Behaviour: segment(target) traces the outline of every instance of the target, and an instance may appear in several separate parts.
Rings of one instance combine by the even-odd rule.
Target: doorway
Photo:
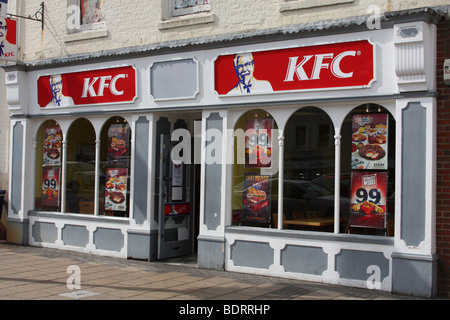
[[[201,166],[194,161],[194,123],[200,115],[185,114],[182,119],[170,117],[159,117],[156,126],[155,188],[155,219],[158,224],[158,246],[157,259],[167,261],[174,258],[178,259],[183,258],[191,263],[195,258],[197,262],[197,239],[199,232],[200,206],[200,188]],[[176,129],[178,133],[186,133],[179,139],[173,133]]]

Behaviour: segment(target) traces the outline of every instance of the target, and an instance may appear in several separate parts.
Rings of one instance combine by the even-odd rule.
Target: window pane
[[[45,211],[61,211],[61,185],[62,141],[62,132],[57,122],[48,119],[40,128],[37,133],[36,142],[36,167],[35,200],[35,209]]]
[[[126,120],[121,117],[115,117],[110,119],[104,124],[101,135],[100,157],[101,161],[101,167],[99,195],[100,202],[99,207],[99,214],[102,215],[128,217],[130,204],[130,162],[131,130]]]
[[[95,131],[92,125],[88,120],[81,118],[73,122],[68,132],[66,171],[66,196],[67,212],[73,213],[94,214],[95,172]]]
[[[318,108],[308,107],[300,110],[293,114],[286,125],[285,136],[283,199],[284,228],[289,229],[332,232],[334,225],[334,184],[324,187],[321,182],[334,174],[334,127],[327,114]]]
[[[96,23],[104,21],[104,13],[103,8],[104,4],[104,0],[81,0],[81,18],[82,16],[81,23],[84,25]]]
[[[174,3],[175,9],[185,8],[197,6],[201,5],[205,5],[210,3],[210,0],[174,0]]]
[[[276,123],[270,114],[262,110],[253,110],[244,114],[238,121],[235,128],[235,159],[233,167],[233,201],[232,206],[233,212],[232,223],[236,225],[260,227],[275,227],[277,210],[278,172],[276,163],[272,163],[272,151],[276,146],[273,142],[274,139],[272,129],[277,129]]]
[[[340,191],[341,199],[356,200],[358,203],[352,203],[347,210],[341,210],[340,217],[350,222],[341,225],[340,232],[355,234],[362,234],[386,236],[393,236],[394,229],[395,205],[395,121],[392,115],[383,107],[373,104],[366,104],[353,110],[345,119],[341,131],[341,168]],[[364,126],[355,126],[354,118],[362,116],[366,118]],[[356,183],[360,184],[364,176],[372,182],[360,187]],[[372,156],[370,149],[376,151]],[[334,184],[334,178],[329,182]],[[360,207],[353,208],[355,204]],[[351,165],[357,161],[357,165]],[[350,224],[351,214],[353,217]],[[377,133],[373,137],[372,133]]]

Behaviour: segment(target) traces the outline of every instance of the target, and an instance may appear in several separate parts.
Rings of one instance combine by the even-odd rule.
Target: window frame
[[[161,0],[161,7],[162,15],[161,20],[158,24],[158,29],[163,30],[187,26],[196,25],[214,22],[214,16],[211,4],[192,7],[175,10],[174,7],[174,0]]]
[[[73,28],[69,28],[66,24],[66,34],[64,38],[64,42],[69,42],[81,40],[86,40],[108,36],[108,31],[105,20],[100,22],[82,25],[81,9],[81,5],[80,0],[67,0],[67,10],[70,6],[74,6],[78,7],[79,13],[76,17],[77,21],[76,22],[77,27]],[[69,18],[71,13],[68,9],[66,12],[67,16],[67,20]]]

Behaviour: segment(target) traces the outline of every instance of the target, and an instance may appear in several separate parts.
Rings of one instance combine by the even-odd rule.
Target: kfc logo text
[[[84,82],[83,89],[81,97],[83,98],[90,97],[103,97],[105,88],[108,88],[111,93],[116,96],[124,95],[124,90],[118,91],[116,85],[118,79],[124,79],[128,76],[125,74],[119,74],[113,77],[111,76],[105,76],[89,78],[84,78]],[[96,92],[94,85],[98,84],[98,88]]]
[[[341,68],[341,61],[347,57],[353,57],[358,53],[355,51],[346,51],[339,54],[334,57],[334,53],[330,53],[311,55],[305,55],[300,63],[297,64],[299,57],[289,57],[289,64],[284,82],[294,81],[294,75],[297,75],[298,80],[316,80],[320,79],[321,69],[329,69],[336,78],[350,78],[353,76],[353,72],[343,72]],[[310,61],[314,61],[312,71],[310,75],[307,74],[304,68]]]

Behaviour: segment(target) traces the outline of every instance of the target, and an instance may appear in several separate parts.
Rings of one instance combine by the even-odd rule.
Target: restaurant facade
[[[437,28],[444,16],[440,11],[426,8],[386,13],[376,27],[359,17],[335,21],[328,25],[318,23],[240,35],[216,37],[197,42],[189,40],[137,48],[8,66],[4,68],[8,106],[10,110],[10,184],[8,196],[8,242],[124,258],[153,261],[196,253],[199,267],[344,285],[429,297],[437,294],[436,211]]]

